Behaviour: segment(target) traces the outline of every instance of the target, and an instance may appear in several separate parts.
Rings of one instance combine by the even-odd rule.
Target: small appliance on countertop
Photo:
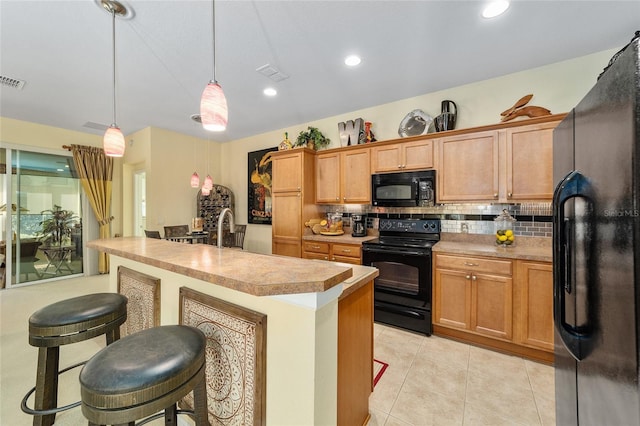
[[[355,214],[351,216],[352,224],[352,237],[363,237],[367,235],[366,220],[366,216],[362,215],[355,215]]]

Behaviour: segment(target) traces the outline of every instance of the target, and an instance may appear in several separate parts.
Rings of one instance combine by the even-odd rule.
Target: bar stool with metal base
[[[127,319],[127,297],[116,293],[96,293],[64,300],[47,306],[33,313],[29,319],[29,344],[39,348],[36,384],[23,398],[21,408],[25,413],[34,415],[33,426],[49,426],[54,423],[56,413],[79,406],[79,402],[57,408],[58,382],[58,375],[85,363],[84,361],[59,371],[60,346],[83,341],[105,334],[107,346],[120,338],[120,327]],[[27,407],[27,399],[35,392],[34,409]]]
[[[125,337],[100,351],[87,362],[80,373],[82,412],[91,425],[116,425],[125,424],[134,425],[136,420],[142,420],[139,425],[164,416],[166,425],[177,425],[177,414],[191,414],[197,426],[208,425],[208,414],[205,370],[206,338],[200,330],[194,327],[182,325],[166,325],[143,330]],[[194,391],[194,410],[178,411],[175,404],[191,391]]]

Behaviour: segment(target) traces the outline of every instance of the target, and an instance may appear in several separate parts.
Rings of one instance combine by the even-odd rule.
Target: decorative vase
[[[307,148],[314,150],[315,150],[315,141],[313,139],[309,139],[308,141],[307,139]]]

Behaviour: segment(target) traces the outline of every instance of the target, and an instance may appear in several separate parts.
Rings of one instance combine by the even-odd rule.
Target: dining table
[[[195,243],[208,244],[208,233],[193,233],[180,236],[175,236],[165,237],[165,240],[177,242],[193,244]]]

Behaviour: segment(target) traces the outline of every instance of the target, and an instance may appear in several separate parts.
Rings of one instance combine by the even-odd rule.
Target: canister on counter
[[[514,230],[516,219],[513,218],[506,209],[503,209],[502,213],[494,219],[496,236],[496,244],[503,247],[511,247],[515,246],[515,237]]]

